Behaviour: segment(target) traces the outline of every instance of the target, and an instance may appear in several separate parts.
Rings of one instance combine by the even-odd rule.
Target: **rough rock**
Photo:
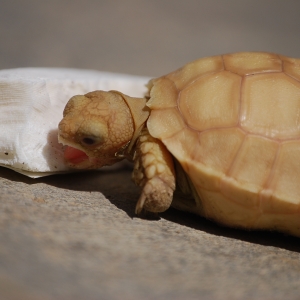
[[[141,219],[134,216],[134,207],[140,191],[130,180],[130,170],[104,171],[59,175],[37,179],[31,179],[4,168],[0,168],[0,299],[7,299],[187,299],[298,299],[300,292],[300,239],[269,232],[248,232],[221,227],[200,217],[171,209],[155,220]]]

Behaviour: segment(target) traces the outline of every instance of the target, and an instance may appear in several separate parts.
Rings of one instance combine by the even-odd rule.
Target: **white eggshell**
[[[71,97],[77,94],[83,94],[95,90],[118,90],[133,97],[143,97],[146,91],[146,84],[150,78],[88,70],[47,68],[21,68],[19,69],[0,70],[0,165],[31,177],[37,177],[44,176],[59,172],[66,172],[71,170],[64,164],[62,145],[57,142],[57,128],[62,116],[64,106]]]

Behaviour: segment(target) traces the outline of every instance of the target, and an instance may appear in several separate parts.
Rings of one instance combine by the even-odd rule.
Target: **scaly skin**
[[[172,202],[173,197],[173,193],[175,189],[175,173],[172,158],[165,146],[158,140],[151,136],[146,128],[142,131],[137,143],[134,159],[134,170],[132,176],[133,181],[139,186],[144,187],[136,206],[136,213],[139,214],[144,210],[152,212],[162,212],[169,208]]]
[[[64,117],[59,126],[59,141],[66,145],[79,149],[87,154],[89,160],[83,161],[79,164],[68,162],[71,167],[82,169],[89,168],[99,168],[106,165],[110,165],[124,158],[115,155],[118,151],[127,146],[135,131],[134,124],[130,110],[120,93],[110,92],[94,91],[83,96],[75,96],[70,99],[64,111]]]

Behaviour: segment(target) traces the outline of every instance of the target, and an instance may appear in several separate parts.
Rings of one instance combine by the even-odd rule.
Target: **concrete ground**
[[[31,179],[4,168],[0,168],[0,299],[73,299],[300,299],[300,239],[269,232],[248,232],[221,227],[200,217],[170,209],[157,220],[146,220],[135,217],[134,208],[140,190],[130,181],[130,169],[50,176],[40,179]],[[76,1],[56,0],[45,2],[37,0],[1,2],[0,17],[0,68],[27,67],[65,67],[88,68],[139,75],[158,76],[177,68],[186,62],[206,55],[245,50],[259,50],[276,52],[297,57],[300,52],[299,30],[300,26],[299,12],[300,6],[298,1],[257,0],[245,1],[234,0],[186,1],[150,1],[142,0],[116,1],[80,0]]]

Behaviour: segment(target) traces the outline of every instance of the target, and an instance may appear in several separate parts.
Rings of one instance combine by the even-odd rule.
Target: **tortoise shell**
[[[270,53],[254,52],[231,54],[200,59],[186,65],[182,68],[165,76],[152,80],[149,85],[150,98],[147,104],[152,111],[147,122],[148,130],[153,137],[160,139],[170,152],[180,164],[193,184],[197,196],[194,207],[186,205],[185,209],[230,226],[257,229],[274,229],[300,236],[300,60]]]

